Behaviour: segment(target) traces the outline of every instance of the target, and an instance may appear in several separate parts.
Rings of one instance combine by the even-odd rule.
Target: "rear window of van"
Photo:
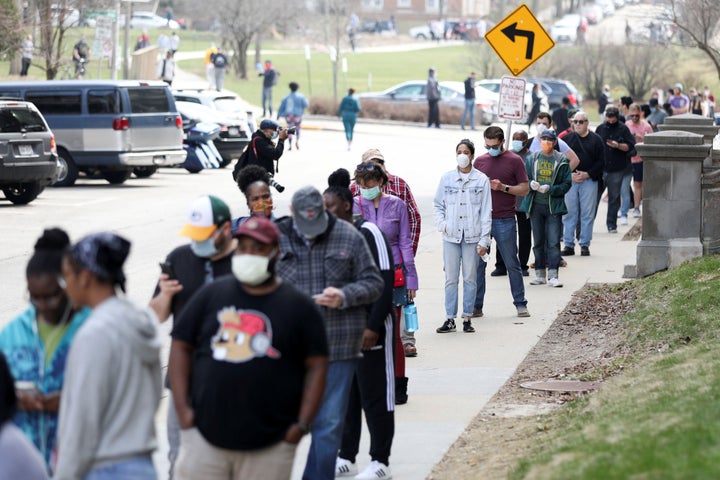
[[[115,89],[104,89],[100,90],[88,90],[87,96],[88,112],[90,114],[119,114],[121,110],[120,107],[120,92]]]
[[[26,95],[26,100],[32,102],[45,115],[77,115],[81,114],[81,91],[70,91],[68,92],[54,92],[50,93],[28,92]]]
[[[129,88],[128,93],[130,100],[130,111],[133,113],[166,113],[170,111],[169,99],[166,88],[160,87],[140,87],[138,88]]]

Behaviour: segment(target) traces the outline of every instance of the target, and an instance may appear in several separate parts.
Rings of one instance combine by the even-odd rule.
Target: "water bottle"
[[[405,318],[405,328],[407,332],[413,332],[417,331],[419,327],[418,322],[417,310],[413,300],[410,300],[410,303],[409,303],[403,307],[403,310]]]

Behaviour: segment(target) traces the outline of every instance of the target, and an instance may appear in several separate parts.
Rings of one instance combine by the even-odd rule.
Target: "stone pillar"
[[[712,145],[704,143],[703,135],[681,131],[664,131],[645,136],[645,142],[636,146],[637,151],[644,161],[643,199],[643,219],[642,238],[637,247],[637,277],[643,277],[676,266],[685,261],[703,255],[703,246],[701,240],[702,210],[701,179],[703,162],[709,155]]]
[[[712,145],[715,137],[718,133],[719,127],[714,125],[713,119],[694,114],[683,114],[674,116],[666,117],[665,123],[658,126],[659,132],[668,131],[683,131],[698,134],[703,136],[703,143]],[[709,155],[704,161],[704,166],[710,166],[713,162],[713,156]]]

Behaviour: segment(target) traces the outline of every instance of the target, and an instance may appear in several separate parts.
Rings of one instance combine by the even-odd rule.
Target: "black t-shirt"
[[[305,361],[308,356],[328,355],[327,341],[321,312],[308,296],[286,283],[281,284],[273,293],[260,296],[248,295],[234,277],[228,276],[200,289],[187,305],[175,323],[172,337],[194,346],[190,393],[196,426],[208,442],[217,447],[233,450],[250,450],[262,448],[280,441],[292,423],[297,422],[305,377]]]
[[[199,288],[217,278],[231,274],[231,265],[232,253],[214,261],[196,256],[192,251],[189,244],[175,248],[167,257],[166,261],[171,263],[176,277],[184,288],[172,297],[171,312],[176,320],[188,301]],[[161,292],[158,284],[153,295],[154,298]]]
[[[558,108],[553,112],[552,117],[552,121],[555,127],[556,132],[561,132],[568,129],[570,127],[570,123],[568,119],[568,109],[562,108]]]

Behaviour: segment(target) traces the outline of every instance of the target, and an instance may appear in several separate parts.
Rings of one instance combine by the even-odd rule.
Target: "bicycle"
[[[73,59],[72,62],[68,61],[63,62],[58,69],[57,78],[63,80],[77,79],[81,80],[85,78],[87,74],[87,70],[86,66],[89,60],[82,58],[78,60]]]

